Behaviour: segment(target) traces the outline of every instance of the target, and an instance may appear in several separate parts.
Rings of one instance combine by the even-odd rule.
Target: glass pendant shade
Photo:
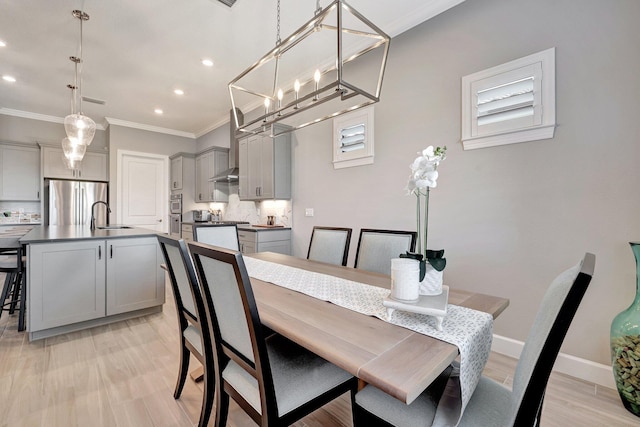
[[[82,161],[68,159],[66,156],[62,155],[62,159],[64,164],[67,169],[76,170],[80,168],[81,162]]]
[[[71,138],[64,138],[62,141],[62,145],[63,151],[65,158],[71,161],[76,162],[80,162],[83,158],[86,151],[87,145],[83,144],[79,144],[75,139]]]
[[[90,145],[94,137],[96,129],[96,124],[92,119],[76,112],[75,114],[71,114],[65,117],[64,122],[65,131],[67,135],[68,139],[77,141],[76,145],[83,145],[85,146]]]

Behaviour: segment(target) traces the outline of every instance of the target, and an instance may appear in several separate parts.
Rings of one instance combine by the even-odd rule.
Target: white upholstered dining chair
[[[567,331],[593,275],[595,263],[595,255],[586,253],[581,263],[559,275],[551,284],[546,292],[525,344],[515,371],[512,390],[484,376],[480,380],[465,410],[459,425],[463,427],[481,427],[539,426],[545,389],[554,363]],[[445,387],[447,372],[408,406],[371,386],[367,386],[356,395],[354,410],[355,426],[419,426],[432,425],[438,401]]]
[[[314,226],[311,237],[308,252],[307,259],[338,265],[346,266],[352,230],[351,228],[326,227],[318,226]]]
[[[200,225],[197,224],[193,226],[194,240],[200,242],[215,246],[221,247],[233,250],[239,250],[239,244],[237,228],[235,224]]]
[[[280,335],[266,333],[261,323],[251,284],[241,253],[191,242],[189,247],[203,291],[208,316],[214,333],[216,386],[216,426],[226,426],[230,397],[260,426],[284,426],[289,425],[344,393],[350,390],[352,401],[358,382],[349,373],[319,357]]]
[[[413,252],[415,249],[417,233],[413,231],[385,230],[374,229],[361,229],[359,238],[358,245],[354,267],[365,270],[390,275],[391,273],[391,260],[408,251]]]
[[[206,317],[206,312],[200,288],[188,250],[183,240],[179,240],[163,235],[158,235],[158,239],[168,272],[175,301],[180,335],[180,362],[178,376],[174,392],[174,399],[180,398],[188,372],[190,355],[194,355],[202,365],[204,369],[203,380],[204,390],[200,417],[198,425],[202,427],[207,425],[212,411],[215,391],[214,359],[212,337]]]

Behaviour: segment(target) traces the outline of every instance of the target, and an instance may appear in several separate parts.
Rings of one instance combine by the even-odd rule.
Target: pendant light
[[[71,114],[65,117],[64,121],[65,131],[69,140],[74,144],[81,145],[88,145],[92,142],[96,129],[96,125],[93,120],[82,113],[82,35],[83,21],[89,20],[89,15],[83,11],[77,10],[73,10],[72,15],[80,21],[80,34],[79,53],[77,57],[73,56],[69,58],[75,65],[75,79],[72,91],[73,93],[72,109]]]
[[[237,130],[246,134],[270,132],[272,136],[298,129],[363,107],[379,101],[390,41],[390,37],[343,0],[333,0],[326,8],[321,8],[317,0],[314,16],[286,39],[280,41],[280,0],[277,0],[277,38],[275,47],[229,83],[229,89],[233,113],[238,109],[255,112],[241,124],[235,116]],[[277,123],[282,123],[288,127],[272,127]]]

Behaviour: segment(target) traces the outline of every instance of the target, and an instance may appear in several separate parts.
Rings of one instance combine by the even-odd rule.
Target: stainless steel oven
[[[181,237],[181,214],[171,214],[170,217],[170,235],[174,237],[179,238]]]
[[[170,197],[170,212],[172,215],[175,214],[182,214],[182,194],[172,194]]]

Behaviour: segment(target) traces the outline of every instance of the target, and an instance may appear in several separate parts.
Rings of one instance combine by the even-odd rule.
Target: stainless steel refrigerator
[[[91,208],[94,202],[99,201],[108,202],[108,184],[104,182],[74,181],[45,179],[45,193],[47,196],[45,199],[45,224],[52,225],[79,225],[83,224],[90,225],[91,215]],[[106,206],[99,204],[95,208],[96,225],[107,224],[108,216]]]

